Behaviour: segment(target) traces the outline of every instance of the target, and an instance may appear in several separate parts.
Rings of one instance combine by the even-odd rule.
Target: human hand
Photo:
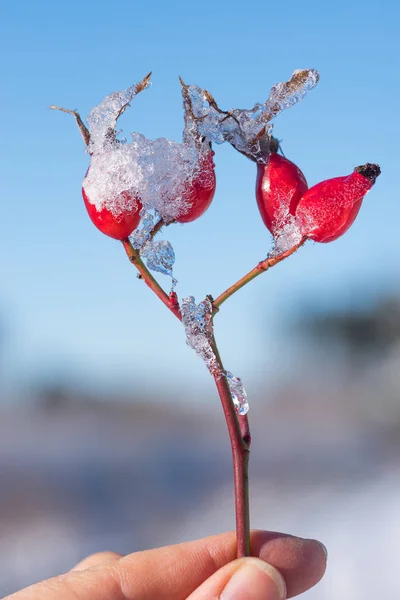
[[[235,533],[224,534],[173,546],[135,553],[125,556],[107,552],[92,555],[81,562],[68,573],[39,583],[9,596],[3,600],[201,600],[222,599],[227,600],[282,600],[298,595],[316,584],[324,574],[326,566],[326,552],[321,544],[314,540],[306,540],[282,534],[262,531],[253,531],[251,535],[252,550],[255,557],[235,560]]]

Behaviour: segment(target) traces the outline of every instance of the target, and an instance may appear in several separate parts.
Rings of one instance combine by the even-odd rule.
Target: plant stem
[[[237,559],[246,556],[250,556],[250,525],[249,504],[248,481],[248,468],[250,453],[250,439],[248,421],[247,416],[238,416],[232,400],[231,393],[225,377],[215,376],[214,378],[220,398],[228,429],[232,452],[234,480],[236,525],[237,553]],[[243,429],[247,432],[245,442],[242,432]]]
[[[249,424],[247,416],[238,415],[234,404],[229,386],[225,375],[217,373],[214,378],[221,402],[228,430],[232,452],[234,480],[236,524],[237,554],[237,559],[246,556],[250,556],[250,525],[249,502],[249,483],[248,470],[251,440]],[[219,352],[216,343],[214,335],[212,341],[214,350],[222,373],[225,373]]]
[[[226,378],[224,369],[214,336],[212,340],[213,349],[219,365],[219,372],[213,375],[221,402],[228,430],[231,445],[233,462],[236,523],[237,551],[238,558],[250,555],[250,527],[248,481],[248,469],[251,439],[247,416],[238,415],[232,399],[231,392]],[[173,292],[168,296],[148,270],[141,259],[138,251],[134,249],[129,239],[124,239],[122,243],[129,260],[138,270],[144,281],[176,317],[181,321],[182,317],[180,311],[177,295]]]
[[[270,257],[261,262],[244,276],[231,286],[214,300],[213,305],[216,312],[223,303],[240,289],[267,270],[279,263],[293,254],[305,243],[306,239],[305,237],[300,240],[300,242],[282,254],[272,257]]]
[[[166,226],[166,225],[161,217],[153,228],[150,233],[150,238],[151,240],[155,237],[157,233],[159,233],[164,226]]]
[[[151,274],[140,258],[140,254],[132,245],[128,238],[121,241],[128,257],[131,263],[136,267],[144,281],[157,296],[177,318],[181,321],[182,319],[178,302],[175,293],[173,293],[169,296],[162,288]]]

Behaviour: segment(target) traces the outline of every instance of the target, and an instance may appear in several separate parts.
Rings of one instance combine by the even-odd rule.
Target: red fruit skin
[[[95,205],[91,203],[83,187],[82,194],[86,208],[90,218],[95,226],[104,234],[117,240],[122,240],[127,238],[137,227],[140,221],[140,213],[142,206],[139,200],[136,198],[136,208],[122,211],[120,215],[116,216],[109,210],[106,207],[99,211]],[[130,202],[133,196],[127,192],[122,192],[121,196],[124,202]]]
[[[191,222],[201,217],[209,207],[215,194],[216,186],[215,166],[213,161],[213,157],[215,153],[211,151],[201,158],[199,164],[200,174],[189,183],[187,185],[182,195],[183,197],[190,206],[187,212],[176,218],[176,222],[183,223]],[[207,176],[207,184],[204,183],[204,176]]]
[[[308,188],[307,182],[304,175],[297,165],[286,158],[272,151],[267,164],[257,164],[256,194],[257,204],[262,218],[265,225],[270,232],[274,234],[277,228],[283,224],[286,216],[294,214],[299,201]]]
[[[310,188],[303,196],[298,204],[296,211],[296,219],[302,235],[319,243],[326,243],[336,240],[348,230],[355,220],[360,209],[363,199],[375,182],[355,171],[350,175],[331,179],[323,181]]]

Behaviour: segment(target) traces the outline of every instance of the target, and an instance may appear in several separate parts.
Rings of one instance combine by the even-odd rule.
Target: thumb
[[[229,563],[216,572],[191,594],[187,600],[208,600],[211,598],[220,598],[224,600],[285,600],[286,596],[286,587],[285,582],[281,574],[271,565],[257,558],[241,558]]]

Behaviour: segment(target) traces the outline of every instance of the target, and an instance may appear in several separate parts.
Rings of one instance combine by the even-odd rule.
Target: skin
[[[254,557],[235,560],[235,533],[229,533],[172,546],[122,556],[111,552],[104,552],[88,557],[67,573],[29,587],[3,600],[207,600],[219,599],[230,600],[235,598],[242,600],[279,600],[292,597],[307,590],[316,584],[324,574],[326,566],[326,551],[320,542],[265,531],[253,531],[251,540]]]

